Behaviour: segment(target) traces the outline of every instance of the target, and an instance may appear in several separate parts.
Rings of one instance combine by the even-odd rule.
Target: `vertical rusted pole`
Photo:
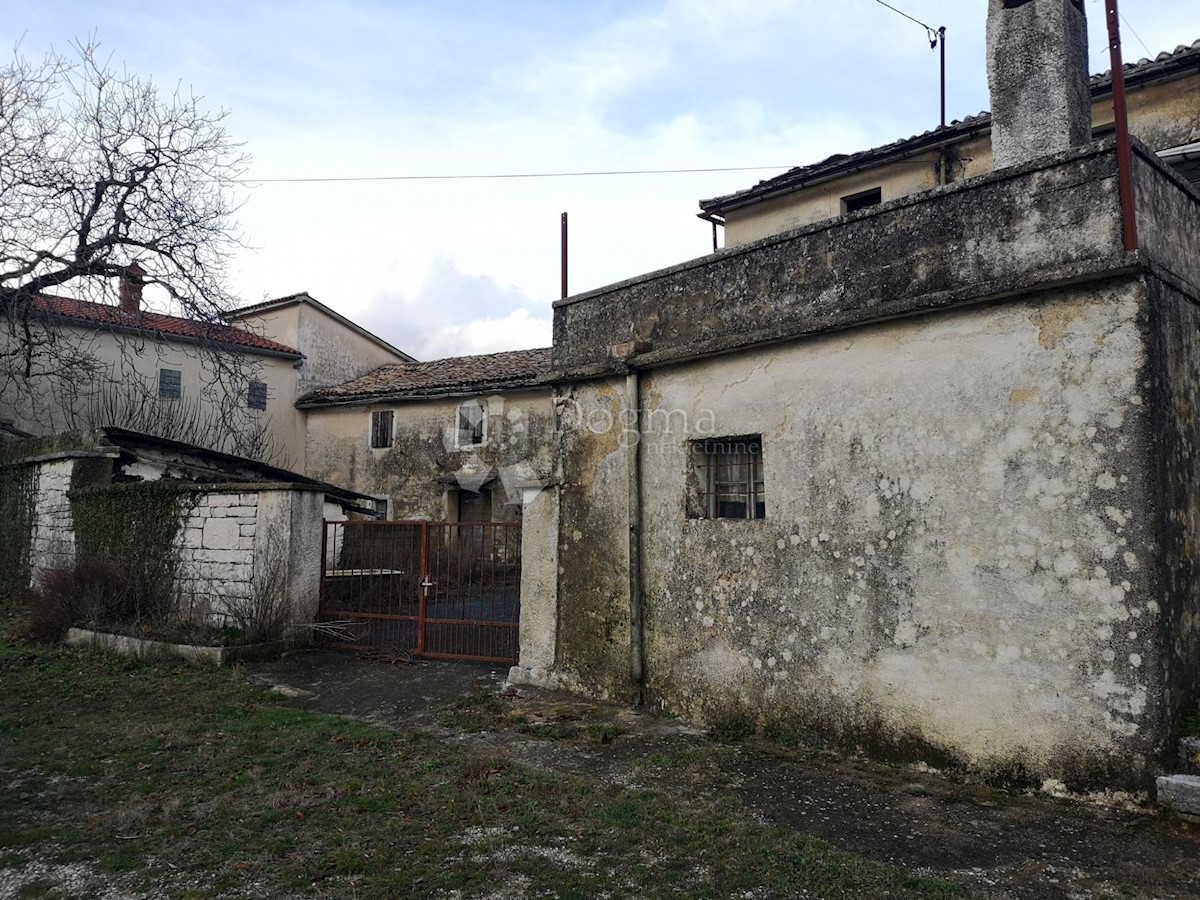
[[[568,295],[568,215],[566,211],[561,214],[561,297],[565,299]]]
[[[718,237],[717,222],[713,220],[711,221],[712,229],[712,248],[714,253],[718,251]]]
[[[1131,252],[1138,248],[1138,240],[1132,169],[1132,154],[1129,130],[1119,24],[1118,0],[1106,0],[1106,10],[1112,77],[1114,113],[1116,132],[1120,199],[1123,223],[1125,250]]]
[[[421,545],[421,574],[416,641],[416,653],[419,657],[425,652],[425,621],[427,609],[427,598],[429,578],[429,534],[427,522],[422,522],[420,527]]]
[[[330,523],[322,519],[321,576],[319,586],[318,620],[328,608],[326,584],[328,577],[328,550]]]
[[[941,109],[940,122],[942,128],[946,128],[946,29],[944,25],[938,30],[940,49],[940,86]]]

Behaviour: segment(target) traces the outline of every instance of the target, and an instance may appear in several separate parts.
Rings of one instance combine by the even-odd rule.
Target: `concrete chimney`
[[[1087,29],[1083,0],[988,0],[987,61],[992,110],[992,131],[993,167],[998,169],[1086,143],[1091,139],[1091,103],[1088,74]]]
[[[138,263],[135,262],[126,267],[120,279],[119,300],[121,311],[131,315],[137,315],[141,312],[143,281],[146,272]]]

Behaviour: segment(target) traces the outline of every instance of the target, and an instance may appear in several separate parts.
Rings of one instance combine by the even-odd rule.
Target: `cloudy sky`
[[[487,2],[415,0],[127,2],[41,0],[0,21],[0,36],[32,56],[92,33],[115,62],[162,85],[190,87],[209,107],[229,109],[228,129],[252,154],[251,174],[259,179],[762,167],[752,171],[649,175],[320,183],[262,183],[249,187],[239,224],[252,249],[240,258],[233,285],[247,303],[305,290],[420,358],[549,344],[550,304],[559,295],[559,213],[571,214],[571,292],[583,291],[707,253],[711,246],[710,226],[695,218],[697,200],[737,190],[789,167],[885,143],[937,125],[937,61],[922,28],[870,0],[511,0]],[[889,0],[921,21],[948,28],[949,115],[956,118],[988,108],[983,49],[985,0]],[[1200,39],[1193,0],[1124,0],[1126,60]],[[1107,69],[1101,0],[1086,0],[1092,29],[1092,71]]]

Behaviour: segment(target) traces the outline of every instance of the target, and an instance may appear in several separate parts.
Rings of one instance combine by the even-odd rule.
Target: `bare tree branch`
[[[136,322],[91,323],[83,329],[45,298],[61,290],[73,298],[114,305],[118,279],[134,261],[145,270],[144,284],[170,298],[171,313],[200,323],[190,346],[205,357],[203,368],[213,383],[204,397],[227,428],[244,427],[243,390],[257,363],[221,340],[225,314],[237,305],[226,287],[227,266],[241,244],[234,218],[238,208],[237,182],[247,169],[248,157],[224,130],[225,111],[205,111],[198,98],[178,89],[163,92],[150,81],[111,67],[94,42],[74,43],[71,55],[53,54],[34,62],[15,51],[12,62],[0,67],[0,415],[10,394],[52,384],[48,394],[61,396],[67,388],[90,395],[112,397],[114,386],[125,392],[152,391],[154,386],[128,375],[136,366],[115,364],[101,353],[96,330],[105,330],[119,344],[122,362],[134,362],[147,351]],[[125,407],[110,402],[74,410],[66,418],[90,418]]]

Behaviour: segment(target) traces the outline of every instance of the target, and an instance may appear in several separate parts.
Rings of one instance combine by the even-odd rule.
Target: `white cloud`
[[[490,276],[473,276],[462,273],[452,258],[436,257],[424,280],[414,292],[407,294],[391,291],[381,291],[359,317],[364,325],[420,360],[475,353],[483,353],[550,345],[551,318],[549,304],[539,304],[515,287],[503,285]]]

